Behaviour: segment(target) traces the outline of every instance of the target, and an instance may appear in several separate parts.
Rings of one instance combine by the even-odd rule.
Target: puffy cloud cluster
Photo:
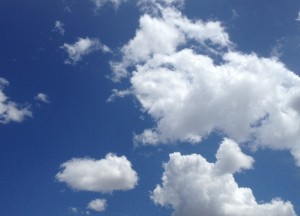
[[[64,60],[66,64],[75,64],[82,59],[82,57],[99,50],[105,53],[111,52],[110,48],[107,46],[101,43],[98,39],[85,37],[87,38],[78,38],[77,42],[73,44],[68,44],[66,43],[60,47],[66,51],[68,55],[68,59]]]
[[[148,113],[154,120],[157,125],[153,128],[147,129],[141,134],[135,137],[137,142],[149,144],[167,143],[181,141],[197,143],[214,131],[218,131],[238,141],[251,143],[255,148],[261,146],[276,149],[286,149],[291,151],[298,165],[300,165],[300,77],[286,68],[284,64],[274,58],[267,58],[259,57],[255,54],[244,54],[233,49],[233,44],[220,22],[214,21],[205,22],[200,20],[192,21],[172,7],[161,7],[159,15],[143,15],[140,19],[140,26],[135,35],[122,49],[122,61],[112,63],[116,80],[126,76],[130,77],[131,86],[130,91],[140,102],[143,111]],[[128,72],[128,67],[134,70]]]
[[[157,185],[152,194],[152,200],[157,204],[163,206],[171,206],[174,210],[173,216],[182,216],[186,215],[193,216],[203,215],[216,216],[255,216],[259,215],[272,216],[296,216],[291,202],[285,202],[277,198],[268,203],[257,203],[257,202],[250,188],[239,187],[234,178],[233,174],[238,171],[251,168],[254,160],[240,151],[238,144],[226,138],[222,143],[216,155],[217,160],[216,163],[209,163],[200,155],[194,154],[185,156],[178,153],[170,154],[170,160],[164,164],[164,173],[162,179],[162,185]]]
[[[168,7],[164,8],[160,8],[162,15],[159,17],[152,15],[146,14],[141,17],[139,21],[140,26],[136,33],[135,37],[128,42],[122,49],[123,60],[119,62],[112,62],[113,76],[113,80],[119,80],[124,77],[128,76],[127,68],[133,65],[138,65],[146,62],[156,55],[169,55],[175,53],[178,47],[182,46],[191,40],[193,40],[205,47],[210,43],[220,47],[226,47],[231,45],[228,34],[224,30],[220,22],[214,21],[204,22],[200,20],[194,22],[188,19],[179,12],[173,8]]]
[[[89,209],[97,212],[101,212],[105,211],[106,207],[107,207],[107,203],[105,199],[97,199],[93,200],[88,204],[87,209]]]
[[[62,170],[56,175],[56,179],[60,182],[64,182],[70,187],[75,190],[108,193],[110,193],[116,190],[126,190],[133,189],[137,185],[138,179],[137,173],[133,169],[130,161],[124,156],[119,157],[113,154],[109,153],[104,159],[97,160],[93,159],[83,158],[75,158],[70,160],[66,162],[61,165]]]
[[[31,117],[32,115],[31,110],[30,112],[29,107],[20,105],[12,101],[10,101],[3,91],[6,86],[10,84],[9,83],[8,81],[0,77],[0,123],[5,124],[11,122],[19,122],[23,121],[26,117]]]

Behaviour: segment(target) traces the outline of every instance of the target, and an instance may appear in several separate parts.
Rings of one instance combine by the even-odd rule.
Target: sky
[[[295,0],[238,1],[198,0],[22,0],[0,1],[0,108],[0,216],[52,216],[93,215],[128,216],[241,216],[293,216],[300,215],[300,86],[300,2]]]

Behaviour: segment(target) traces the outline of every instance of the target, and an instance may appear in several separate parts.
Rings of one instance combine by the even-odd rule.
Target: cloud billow
[[[235,172],[251,168],[254,161],[253,158],[242,153],[237,143],[226,138],[221,144],[219,149],[216,154],[217,160],[215,163],[209,163],[200,154],[182,155],[179,153],[174,153],[170,154],[170,160],[164,164],[164,172],[161,185],[157,185],[152,193],[151,197],[155,204],[163,206],[170,206],[174,209],[173,216],[183,216],[187,215],[192,216],[204,215],[215,216],[256,216],[260,215],[271,216],[296,216],[293,206],[290,202],[285,202],[278,198],[273,199],[271,202],[257,203],[257,202],[250,188],[239,187],[235,180],[233,175]],[[232,163],[234,161],[239,163]]]
[[[61,165],[62,170],[56,175],[56,179],[60,182],[64,182],[65,183],[74,190],[107,193],[111,193],[116,190],[128,190],[133,189],[137,185],[138,179],[137,173],[133,170],[130,161],[124,156],[119,157],[110,153],[103,159],[98,160],[86,158],[75,158],[70,160],[66,162]]]
[[[21,105],[14,102],[9,99],[3,91],[5,87],[9,85],[9,82],[5,79],[0,77],[0,123],[5,124],[12,122],[22,122],[25,118],[33,116],[32,115],[32,113],[28,106]]]
[[[180,12],[172,7],[160,7],[160,13],[143,15],[140,19],[140,25],[134,37],[121,49],[122,59],[111,63],[113,71],[113,79],[117,81],[128,77],[132,85],[128,91],[140,102],[142,111],[147,113],[154,119],[155,127],[147,129],[142,133],[135,136],[135,142],[142,144],[174,143],[178,141],[198,143],[213,132],[217,131],[241,143],[249,143],[253,148],[266,147],[279,150],[284,149],[290,150],[297,164],[300,165],[300,78],[277,59],[260,57],[253,53],[248,54],[240,52],[234,49],[234,45],[222,24],[217,21],[191,21]]]

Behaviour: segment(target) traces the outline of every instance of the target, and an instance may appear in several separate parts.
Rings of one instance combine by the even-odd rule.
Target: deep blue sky
[[[160,183],[163,170],[162,163],[168,161],[169,153],[178,151],[184,154],[199,153],[211,162],[215,161],[214,155],[223,136],[215,133],[211,134],[200,144],[195,145],[187,144],[138,147],[134,148],[133,135],[155,125],[150,116],[142,112],[139,102],[132,96],[118,99],[114,102],[106,102],[114,88],[123,89],[129,86],[128,80],[116,84],[107,77],[111,72],[109,61],[120,58],[118,50],[134,36],[141,12],[133,1],[122,4],[116,10],[109,4],[97,10],[92,2],[76,0],[31,0],[27,1],[17,0],[1,0],[0,5],[0,76],[11,83],[3,91],[13,101],[20,104],[28,104],[33,116],[17,123],[0,124],[0,215],[7,216],[60,216],[73,214],[69,208],[74,207],[85,212],[88,201],[98,198],[107,198],[108,209],[101,213],[90,211],[91,215],[132,215],[171,215],[173,209],[156,206],[149,197],[149,193]],[[189,19],[220,20],[239,51],[246,53],[254,52],[259,56],[270,57],[273,49],[280,44],[281,60],[291,70],[299,75],[300,67],[299,61],[300,49],[300,22],[296,21],[300,7],[300,2],[295,0],[249,1],[186,0],[183,12]],[[87,157],[99,159],[103,158],[108,152],[126,156],[139,176],[139,182],[135,189],[126,191],[115,191],[112,195],[93,192],[77,192],[56,180],[55,176],[59,169],[60,164],[70,159]],[[300,215],[300,171],[288,151],[276,151],[268,149],[251,152],[246,147],[243,151],[255,158],[255,168],[235,175],[237,183],[241,186],[251,188],[257,200],[269,202],[272,198],[277,197],[291,201],[297,214]],[[93,52],[74,65],[64,64],[67,54],[61,47],[64,43],[74,44],[81,37],[97,38],[112,49],[112,53]],[[58,19],[64,24],[65,34],[61,35],[53,30],[54,24]],[[43,103],[33,99],[41,91],[48,96],[50,103]]]

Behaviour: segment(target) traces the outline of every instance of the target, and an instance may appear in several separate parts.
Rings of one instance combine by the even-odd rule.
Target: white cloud
[[[75,64],[82,59],[82,57],[87,55],[91,53],[99,50],[105,53],[111,52],[110,48],[107,46],[101,43],[98,39],[92,38],[92,39],[87,37],[85,38],[78,38],[78,41],[73,44],[69,44],[65,43],[61,48],[65,50],[68,54],[69,58],[64,62],[67,64]]]
[[[77,208],[75,207],[70,207],[69,210],[71,213],[76,214],[79,212]]]
[[[183,45],[192,40],[195,41],[205,47],[207,47],[207,43],[211,43],[219,47],[227,47],[231,45],[228,35],[224,30],[220,22],[210,21],[206,23],[200,20],[194,21],[189,20],[178,11],[173,8],[160,8],[162,16],[157,16],[146,14],[141,17],[139,22],[140,26],[136,33],[135,37],[128,42],[122,49],[123,59],[119,62],[113,62],[111,63],[113,71],[113,79],[117,81],[128,75],[126,68],[133,64],[139,64],[151,59],[152,56],[157,54],[166,55],[174,54],[179,46]]]
[[[5,124],[13,121],[15,122],[19,122],[23,121],[26,117],[30,117],[32,116],[32,112],[30,110],[28,106],[26,106],[20,105],[12,101],[10,101],[3,91],[6,86],[10,84],[9,83],[8,81],[2,78],[0,78],[0,123]]]
[[[122,3],[126,2],[128,0],[91,0],[95,5],[97,8],[101,8],[102,7],[106,4],[111,4],[115,7],[113,8],[118,8],[121,4]]]
[[[61,21],[57,20],[57,22],[56,20],[54,26],[53,31],[60,33],[58,34],[64,35],[65,32],[64,25]]]
[[[88,205],[87,208],[91,210],[98,211],[96,212],[101,212],[105,211],[105,210],[107,207],[107,203],[105,199],[94,199],[96,200],[92,200]]]
[[[136,1],[140,8],[145,9],[145,7],[149,7],[149,3],[152,7],[156,4],[164,5],[165,6],[169,6],[174,5],[182,7],[184,4],[185,0],[138,0]],[[130,2],[127,0],[89,0],[94,3],[97,9],[98,9],[106,5],[112,4],[115,9],[117,9],[123,3]]]
[[[298,15],[296,19],[296,21],[300,21],[300,12],[299,10]]]
[[[49,99],[47,95],[43,93],[39,93],[35,96],[35,100],[45,103],[50,103]]]
[[[137,185],[138,179],[137,173],[132,169],[132,166],[125,156],[119,157],[115,155],[110,153],[103,159],[98,160],[85,158],[75,158],[62,164],[61,166],[62,170],[56,175],[56,179],[60,182],[64,182],[70,187],[75,190],[86,191],[100,192],[105,193],[110,193],[116,190],[126,190],[133,189]]]
[[[155,127],[146,130],[141,134],[135,136],[136,141],[149,144],[168,143],[174,143],[178,141],[187,141],[193,143],[197,143],[214,131],[218,131],[241,143],[246,142],[254,148],[261,147],[268,147],[274,149],[289,149],[300,167],[300,78],[276,58],[268,58],[258,57],[255,53],[249,54],[241,53],[233,49],[233,44],[219,21],[191,21],[173,8],[161,8],[161,15],[143,15],[140,20],[140,26],[136,33],[135,37],[122,47],[122,61],[112,63],[116,81],[129,75],[131,84],[130,93],[137,98],[141,105],[142,111],[147,113],[154,119]],[[130,68],[133,72],[126,70]]]
[[[151,196],[152,200],[157,204],[163,206],[170,206],[174,209],[173,216],[183,216],[187,215],[192,216],[204,215],[215,216],[255,216],[259,215],[272,216],[296,216],[293,206],[290,202],[284,202],[280,199],[276,198],[267,203],[257,202],[250,188],[239,187],[234,178],[233,174],[237,171],[243,169],[247,169],[251,167],[253,162],[252,158],[242,153],[237,144],[231,140],[226,139],[221,145],[217,153],[217,163],[209,163],[200,155],[194,154],[185,156],[178,153],[170,154],[170,160],[164,164],[164,173],[162,179],[162,185],[157,185]],[[233,165],[231,159],[228,161],[228,156],[232,156],[237,164]]]

